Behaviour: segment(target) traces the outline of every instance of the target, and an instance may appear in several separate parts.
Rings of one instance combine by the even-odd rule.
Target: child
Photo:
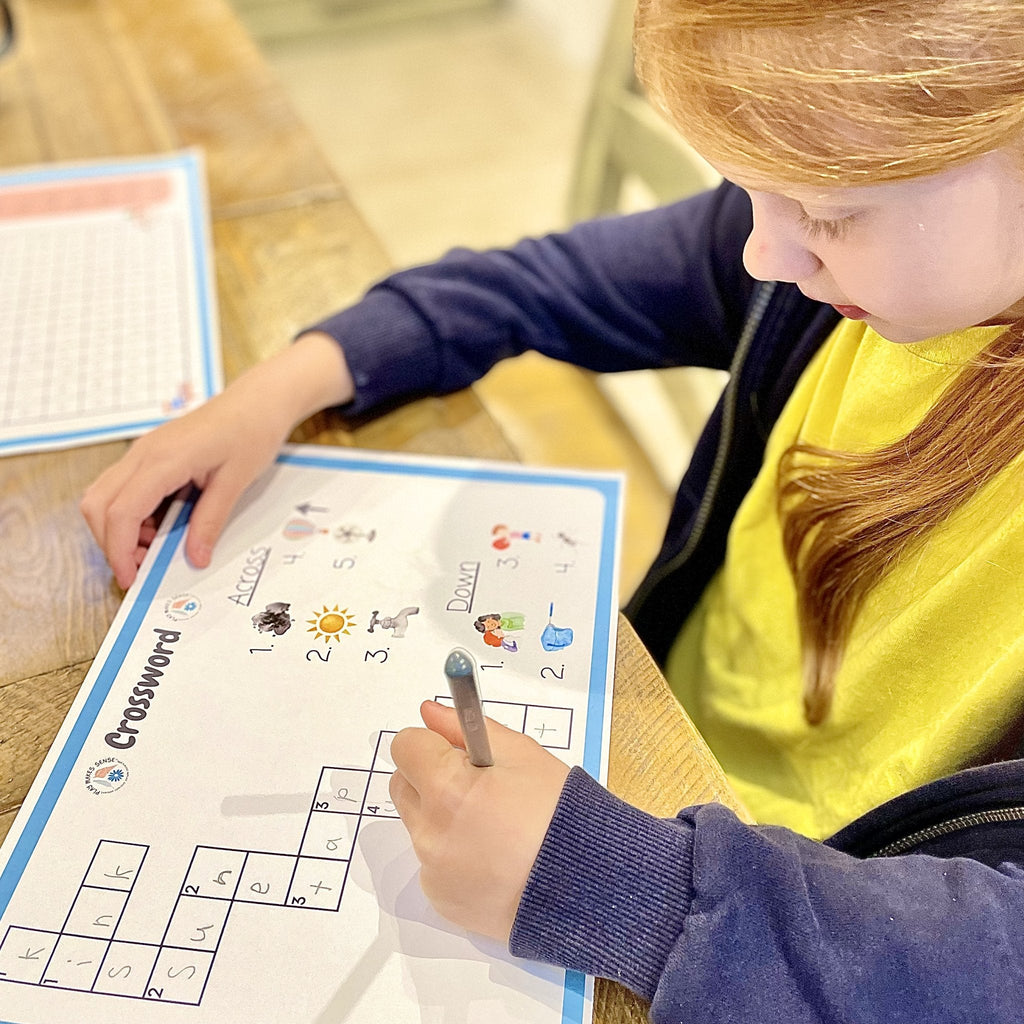
[[[500,253],[453,252],[435,265],[396,274],[193,414],[143,438],[87,492],[82,507],[121,584],[128,585],[153,530],[145,520],[166,494],[193,479],[201,488],[186,551],[201,566],[240,492],[268,462],[293,422],[329,402],[358,413],[405,395],[465,387],[498,359],[531,347],[600,371],[689,363],[730,369],[730,382],[682,483],[661,554],[626,611],[760,823],[752,828],[713,804],[661,821],[626,805],[525,737],[491,724],[494,768],[469,766],[451,709],[424,703],[425,729],[406,729],[394,740],[392,794],[422,862],[421,885],[440,912],[465,927],[509,942],[512,953],[619,980],[650,1000],[653,1021],[1018,1021],[1024,990],[1024,761],[1012,760],[1024,721],[1024,513],[1020,483],[1024,430],[1024,34],[1019,0],[639,0],[636,40],[640,72],[651,94],[727,180],[720,189],[661,210],[598,221]]]

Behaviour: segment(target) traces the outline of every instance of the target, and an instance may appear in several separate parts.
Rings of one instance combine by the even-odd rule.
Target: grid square
[[[106,940],[68,935],[62,935],[59,939],[40,982],[44,986],[50,986],[65,989],[91,990],[110,943]]]
[[[358,813],[367,786],[369,772],[363,769],[324,767],[321,772],[313,805],[315,811],[348,813]]]
[[[393,773],[389,772],[373,771],[363,807],[363,813],[365,817],[388,818],[398,818],[399,816],[391,799],[389,789],[389,783]]]
[[[245,851],[213,847],[196,846],[182,889],[182,894],[187,895],[231,900],[234,896],[246,857]]]
[[[44,972],[60,937],[60,933],[10,926],[0,944],[0,979],[37,984],[41,981]]]
[[[110,944],[91,991],[103,994],[136,997],[143,995],[161,947],[154,945],[115,941]]]
[[[312,811],[309,817],[300,852],[303,856],[348,861],[351,857],[360,819],[358,814],[346,814]]]
[[[63,928],[65,933],[89,937],[112,939],[114,935],[129,896],[129,892],[83,886],[79,890]]]
[[[187,951],[177,948],[161,948],[144,994],[147,999],[194,1005],[199,1005],[214,959],[213,953],[198,951]]]
[[[146,845],[124,843],[107,840],[101,840],[98,844],[92,860],[83,880],[83,885],[127,891],[132,890],[148,850]]]
[[[288,906],[314,909],[335,911],[339,908],[348,868],[347,862],[308,857],[299,857],[288,897]]]
[[[296,856],[259,852],[251,852],[248,856],[234,897],[237,902],[272,904],[280,906],[284,904],[290,885],[296,862]]]
[[[572,708],[528,705],[524,733],[536,739],[541,745],[551,749],[559,749],[568,750],[571,742],[572,720]]]
[[[224,927],[231,904],[225,900],[187,896],[180,896],[176,904],[166,931],[163,944],[187,950],[216,950]]]

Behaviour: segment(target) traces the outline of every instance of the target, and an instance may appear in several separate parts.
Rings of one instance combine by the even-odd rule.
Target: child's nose
[[[821,267],[820,259],[807,247],[797,211],[785,208],[786,201],[774,196],[761,197],[752,193],[753,226],[744,248],[743,260],[746,270],[757,280],[795,282],[808,279]]]

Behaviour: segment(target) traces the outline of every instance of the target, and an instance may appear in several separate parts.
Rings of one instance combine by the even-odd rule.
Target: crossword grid
[[[511,729],[533,737],[542,745],[550,749],[569,750],[571,742],[573,712],[572,708],[491,700],[481,701],[484,715]],[[454,700],[449,695],[438,695],[435,701],[454,707]]]
[[[335,912],[339,910],[360,826],[365,818],[399,819],[387,791],[394,765],[389,752],[393,731],[380,731],[369,769],[323,766],[296,854],[196,845],[160,943],[120,940],[116,934],[149,849],[148,845],[100,840],[60,932],[10,925],[0,943],[0,980],[105,995],[199,1006],[232,909],[238,903]],[[541,744],[556,749],[570,748],[573,709],[500,701],[483,701],[485,714],[518,731],[538,733]],[[451,704],[450,697],[438,696],[437,700]]]
[[[197,373],[180,339],[189,336],[196,305],[188,283],[189,244],[187,224],[157,207],[138,215],[116,209],[60,223],[0,225],[0,290],[5,302],[4,344],[0,348],[0,379],[3,383],[0,428],[29,428],[59,420],[120,413],[167,412],[179,402]]]

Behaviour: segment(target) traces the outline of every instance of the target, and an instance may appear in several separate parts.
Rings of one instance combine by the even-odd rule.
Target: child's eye
[[[846,233],[853,219],[853,215],[831,220],[817,219],[810,216],[801,208],[798,217],[799,221],[809,239],[823,237],[833,240],[841,239]]]

